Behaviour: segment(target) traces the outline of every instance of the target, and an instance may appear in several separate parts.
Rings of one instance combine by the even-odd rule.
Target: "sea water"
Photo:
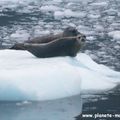
[[[85,79],[83,88],[89,88],[89,91],[92,90],[92,93],[87,94],[83,95],[83,106],[82,111],[88,113],[91,111],[93,112],[100,111],[104,106],[104,111],[106,112],[110,111],[119,112],[118,105],[119,107],[119,102],[117,102],[119,99],[119,86],[115,88],[116,84],[119,84],[119,77],[116,77],[115,73],[104,66],[97,64],[98,63],[102,64],[103,64],[114,70],[120,71],[120,50],[119,52],[120,46],[119,36],[120,28],[120,20],[119,22],[120,14],[120,0],[113,1],[115,0],[54,0],[49,0],[45,1],[41,0],[33,0],[35,1],[27,0],[20,0],[22,1],[14,0],[1,0],[0,3],[1,7],[0,8],[0,40],[1,48],[11,47],[15,42],[22,42],[27,39],[32,38],[39,35],[49,34],[49,33],[53,32],[57,33],[61,31],[66,27],[70,25],[71,26],[77,27],[78,30],[86,35],[88,40],[87,39],[86,45],[83,51],[85,56],[81,58],[89,58],[88,56],[93,59],[89,64],[89,61],[84,62],[84,65],[79,65],[77,61],[72,59],[68,59],[67,63],[72,66],[79,66],[82,68],[86,68],[82,71],[82,75],[81,81],[88,68],[87,75],[92,76],[90,75],[94,73],[95,76],[90,77],[96,81],[94,86],[89,79]],[[13,116],[17,120],[17,116],[16,111],[21,112],[13,106],[19,106],[19,101],[17,105],[16,102],[12,104],[8,102],[1,102],[0,112],[2,116],[3,120],[8,119],[5,114],[8,113],[7,115],[10,119],[14,119],[10,116]],[[25,120],[30,119],[35,119],[34,111],[36,106],[32,108],[30,105],[29,110],[25,108],[24,114],[20,114],[21,119]],[[4,74],[0,74],[1,75],[5,76],[5,72],[2,69],[6,69],[8,72],[12,73],[12,70],[8,70],[10,69],[5,67],[13,64],[8,62],[7,61],[7,57],[6,61],[1,64],[1,70]],[[105,85],[102,92],[98,92],[93,94],[92,88],[97,88],[97,85]],[[71,119],[75,119],[74,117],[80,114],[77,111],[75,115],[71,115]],[[96,75],[98,79],[99,78],[107,78],[105,81],[100,79],[101,80],[95,79]],[[30,113],[32,115],[26,118],[23,116]],[[24,64],[20,64],[20,68],[24,68]],[[0,56],[5,60],[5,55],[4,57]],[[108,92],[105,88],[109,88]],[[28,103],[24,101],[20,103]],[[66,120],[65,114],[63,115],[65,119]],[[92,61],[96,61],[96,64]],[[81,97],[79,103],[81,103]],[[79,109],[76,106],[76,110]],[[35,115],[39,117],[39,114]],[[33,107],[35,104],[33,102]],[[26,110],[28,113],[25,113]],[[12,76],[12,74],[8,75]],[[71,97],[75,99],[75,97]],[[33,112],[29,112],[30,110]],[[45,112],[46,114],[49,112]],[[82,91],[88,91],[87,90]],[[22,105],[25,106],[25,104]],[[14,107],[14,109],[11,108]]]

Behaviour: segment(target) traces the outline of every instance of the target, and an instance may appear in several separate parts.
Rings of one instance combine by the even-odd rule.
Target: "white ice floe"
[[[68,18],[74,17],[75,18],[82,18],[86,16],[86,13],[82,12],[79,12],[73,11],[69,9],[65,9],[64,11],[55,11],[54,14],[55,19]]]
[[[95,6],[107,6],[109,4],[106,2],[93,2],[95,3],[91,3],[90,5]]]
[[[52,11],[56,11],[60,9],[59,7],[52,5],[47,5],[43,6],[39,9],[45,12]]]
[[[102,65],[100,65],[96,63],[87,55],[83,53],[78,54],[78,56],[74,58],[68,57],[58,57],[41,59],[35,57],[26,51],[3,50],[2,50],[0,52],[0,89],[1,87],[0,94],[0,100],[47,100],[61,98],[80,94],[82,92],[107,90],[114,87],[120,79],[120,73],[112,70]]]
[[[88,36],[89,35],[95,35],[96,34],[95,31],[94,31],[90,28],[86,26],[80,25],[76,27],[78,28],[77,29],[81,32]]]
[[[69,2],[66,6],[67,8],[71,8],[74,4],[73,2]]]
[[[26,40],[28,40],[29,36],[30,36],[28,32],[26,30],[22,30],[18,29],[17,32],[16,30],[14,34],[13,32],[10,36],[11,41],[12,40],[16,40],[17,41],[22,42]]]
[[[87,40],[94,40],[97,39],[93,36],[89,36],[88,35]]]
[[[100,15],[94,14],[89,14],[88,16],[89,18],[96,19],[100,17]]]
[[[0,0],[0,4],[3,5],[4,5],[9,8],[16,7],[18,7],[16,6],[21,4],[24,5],[27,3],[27,5],[30,1],[28,0]],[[31,3],[33,1],[35,0],[31,0]]]
[[[82,12],[78,12],[70,10],[71,9],[66,9],[64,12],[64,16],[70,18],[68,17],[73,17],[82,18],[86,16],[86,13]]]
[[[55,4],[58,3],[58,4],[62,2],[62,0],[53,0],[54,5]]]
[[[56,19],[60,19],[64,18],[64,13],[61,11],[58,11],[54,12],[54,18]]]
[[[111,37],[112,37],[117,40],[120,40],[120,31],[112,31],[107,34]]]
[[[118,11],[112,8],[105,10],[104,12],[108,14],[106,15],[113,16],[114,16],[118,14]]]
[[[97,31],[104,31],[104,26],[100,25],[96,25],[98,24],[94,25],[94,27],[96,30]]]

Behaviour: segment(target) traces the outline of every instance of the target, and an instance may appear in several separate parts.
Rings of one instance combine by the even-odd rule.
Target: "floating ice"
[[[118,11],[112,8],[109,9],[104,11],[106,13],[108,14],[106,15],[113,16],[114,16],[118,14]]]
[[[113,39],[119,40],[120,38],[120,31],[113,31],[108,33],[109,36],[115,38]]]
[[[62,2],[62,0],[53,0],[54,4],[58,3],[58,4]]]
[[[11,34],[10,38],[12,39],[10,40],[18,40],[16,41],[22,42],[26,40],[28,40],[29,36],[30,36],[28,32],[25,30],[20,30],[18,29],[15,33]]]
[[[69,9],[65,9],[64,11],[55,11],[54,15],[55,19],[60,19],[65,17],[68,18],[74,17],[77,18],[82,18],[86,16],[86,13],[83,12],[79,12],[73,11]]]
[[[40,9],[43,11],[47,12],[50,11],[55,11],[59,10],[59,7],[53,5],[49,5],[49,7],[47,4],[46,6],[42,6]]]
[[[90,18],[95,19],[96,19],[100,17],[100,15],[92,14],[91,14],[87,16]]]
[[[81,91],[95,91],[106,90],[112,88],[116,85],[120,78],[120,74],[102,65],[99,65],[92,60],[89,56],[83,53],[80,53],[76,58],[66,57],[60,57],[50,58],[40,59],[35,57],[26,51],[3,50],[2,50],[0,52],[0,89],[1,87],[0,94],[0,100],[47,100],[61,98],[76,95],[81,93]]]
[[[92,36],[88,36],[87,39],[90,40],[95,40],[96,38]]]
[[[66,6],[68,8],[72,7],[74,4],[73,2],[69,2]]]
[[[28,0],[20,0],[22,1],[16,0],[0,0],[0,4],[7,5],[9,6],[7,7],[12,7],[12,5],[15,6],[13,5],[20,4],[25,4],[25,3],[30,1]]]
[[[56,19],[60,19],[64,18],[64,13],[61,11],[58,11],[54,12],[54,18]]]
[[[0,95],[0,99],[3,100],[20,100],[24,99],[39,100],[54,99],[59,98],[80,94],[81,83],[80,76],[76,69],[74,69],[74,66],[70,65],[66,62],[69,58],[60,58],[42,59],[38,59],[36,58],[26,51],[15,51],[3,50],[5,51],[0,51],[0,57],[4,59],[0,59],[0,83],[1,81],[0,89],[1,87]],[[68,75],[72,74],[72,76]],[[12,59],[7,59],[10,58]]]
[[[94,25],[94,27],[96,30],[97,31],[104,31],[104,27],[101,25],[96,25],[98,24]]]
[[[106,2],[93,2],[95,3],[91,3],[90,5],[95,6],[105,6],[109,4]]]
[[[76,12],[69,9],[66,9],[64,12],[64,16],[68,18],[71,17],[85,17],[86,14],[82,12],[78,13],[80,12]]]

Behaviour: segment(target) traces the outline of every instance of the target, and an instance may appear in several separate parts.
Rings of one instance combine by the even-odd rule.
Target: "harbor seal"
[[[52,41],[63,38],[63,37],[67,37],[76,36],[81,33],[79,32],[78,31],[76,28],[72,27],[67,27],[63,32],[56,34],[51,34],[44,36],[36,37],[30,40],[25,41],[24,43],[33,43],[31,44],[35,43],[36,44],[47,43],[51,41]],[[17,43],[10,48],[11,49],[21,50],[24,48],[22,48],[20,43]]]
[[[34,55],[39,58],[46,58],[50,57],[63,56],[68,56],[75,57],[76,55],[84,44],[85,43],[85,39],[81,38],[81,35],[77,35],[79,36],[71,37],[65,37],[58,39],[55,40],[47,43],[39,44],[35,44],[27,43],[21,44],[21,47],[26,50],[27,50]]]
[[[25,41],[25,43],[47,43],[51,41],[65,37],[69,37],[73,36],[71,37],[76,36],[81,33],[79,32],[78,31],[76,28],[72,27],[67,27],[63,32],[59,33],[54,35],[55,34],[50,34],[45,36],[37,37],[30,40]]]
[[[28,51],[37,57],[42,58],[52,57],[59,56],[69,56],[74,57],[84,45],[86,38],[86,36],[81,33],[77,31],[78,30],[72,27],[70,27],[66,28],[63,32],[63,33],[58,34],[54,35],[49,35],[35,38],[31,40],[28,40],[23,43],[19,43],[15,44],[12,48],[9,49],[22,50],[26,50]]]

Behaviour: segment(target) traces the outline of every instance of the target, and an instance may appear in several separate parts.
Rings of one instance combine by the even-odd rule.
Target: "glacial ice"
[[[120,78],[120,73],[112,70],[105,66],[95,63],[89,56],[84,53],[79,53],[75,58],[67,57],[62,57],[46,58],[42,59],[34,57],[33,55],[26,51],[5,50],[1,50],[0,53],[0,89],[1,87],[0,94],[0,100],[46,100],[62,98],[80,94],[82,92],[107,90],[113,88],[119,82]]]

